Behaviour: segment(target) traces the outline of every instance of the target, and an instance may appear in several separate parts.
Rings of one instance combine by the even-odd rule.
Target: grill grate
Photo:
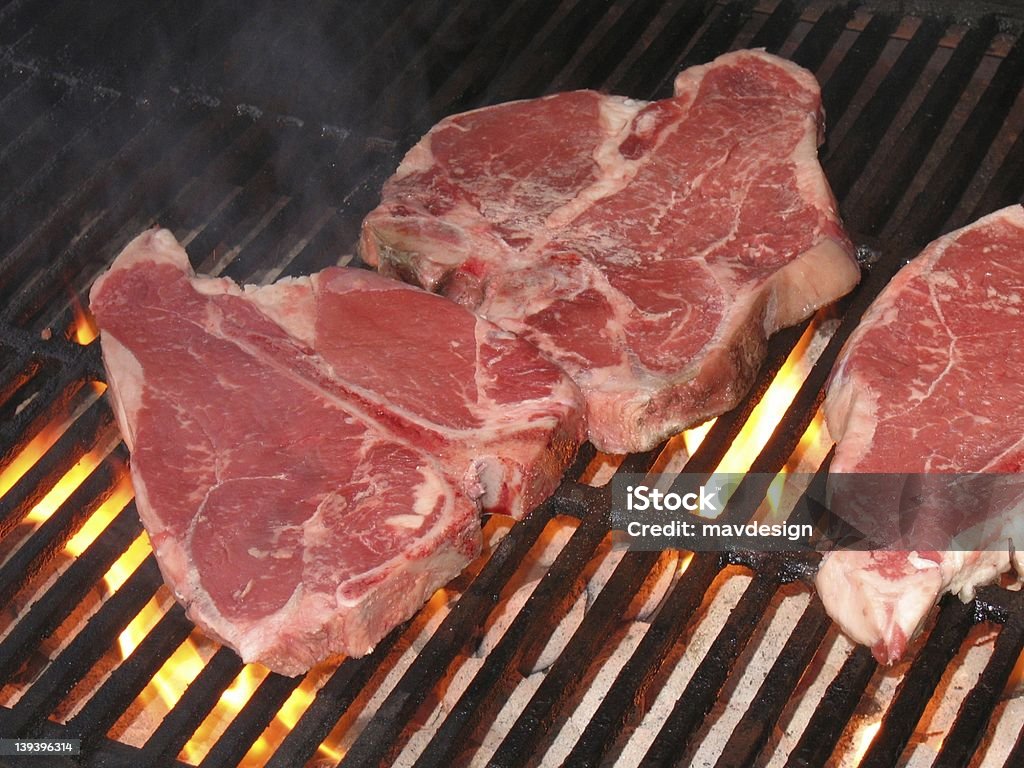
[[[925,241],[1024,195],[1024,7],[1017,3],[903,3],[674,0],[666,3],[518,0],[505,4],[313,3],[301,14],[282,15],[271,3],[257,3],[242,19],[228,2],[132,4],[23,1],[0,7],[0,225],[0,489],[0,603],[12,606],[0,627],[0,735],[81,738],[86,765],[173,765],[246,670],[230,650],[210,648],[193,680],[139,740],[125,737],[145,688],[195,630],[163,586],[152,555],[137,557],[121,585],[103,589],[105,575],[144,545],[134,503],[121,504],[92,542],[73,557],[65,553],[78,532],[117,500],[127,458],[104,396],[98,345],[75,340],[87,288],[129,238],[156,221],[175,230],[202,271],[260,283],[348,260],[361,220],[406,147],[442,115],[485,104],[583,86],[647,98],[666,96],[677,71],[735,47],[763,46],[817,72],[830,122],[822,163],[870,270],[861,286],[814,326],[828,328],[816,359],[750,471],[781,471],[811,427],[839,349],[874,296]],[[850,737],[882,688],[897,686],[860,766],[892,766],[907,760],[950,671],[980,628],[994,635],[992,649],[928,765],[1024,765],[1024,732],[1012,732],[1006,755],[986,747],[1002,711],[1004,690],[1024,646],[1024,595],[988,587],[968,606],[947,598],[906,666],[887,673],[861,647],[844,650],[831,678],[821,671],[840,640],[808,586],[815,561],[746,553],[697,555],[678,573],[630,651],[621,633],[631,603],[667,566],[659,552],[624,555],[555,659],[539,676],[531,674],[549,639],[574,607],[608,546],[609,492],[583,480],[597,463],[616,464],[620,472],[648,472],[663,465],[676,443],[643,454],[600,458],[586,445],[556,496],[506,533],[475,572],[456,579],[447,613],[410,619],[364,659],[347,659],[300,680],[268,673],[192,759],[203,766],[233,765],[250,758],[276,768],[342,760],[317,748],[343,729],[344,765],[559,764],[611,763],[820,766],[851,752]],[[805,331],[808,324],[775,335],[750,397],[717,420],[685,468],[710,473],[723,459]],[[475,650],[535,552],[568,520],[572,533],[499,639],[478,659]],[[44,498],[89,458],[92,466],[43,522],[25,522]],[[126,660],[117,641],[151,600],[161,608]],[[742,583],[732,608],[700,649],[704,618],[731,585]],[[818,705],[780,753],[799,701],[820,677]],[[573,724],[617,644],[626,650],[582,723]],[[269,737],[285,704],[306,689],[310,698],[284,733]],[[779,605],[794,598],[805,601],[781,635],[768,628]],[[742,694],[747,705],[729,728],[718,723],[725,700]],[[774,649],[761,678],[748,683],[750,661],[767,644]],[[667,678],[684,661],[694,667],[675,693]],[[486,731],[499,721],[504,735],[488,745]],[[520,706],[509,708],[509,697],[529,682]],[[450,690],[444,714],[422,727]],[[718,747],[708,747],[717,726],[728,730]]]

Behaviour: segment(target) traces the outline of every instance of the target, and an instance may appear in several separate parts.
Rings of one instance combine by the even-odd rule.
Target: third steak
[[[848,292],[860,276],[815,152],[824,123],[818,84],[810,72],[764,52],[740,50],[679,74],[673,98],[647,103],[585,90],[499,105],[449,117],[433,128],[407,155],[384,189],[380,206],[365,219],[361,243],[362,258],[386,272],[449,295],[502,327],[526,338],[569,372],[586,396],[590,440],[603,451],[622,452],[648,449],[669,435],[732,408],[747,391],[764,356],[766,337]]]
[[[1024,438],[1024,264],[1024,209],[1015,204],[937,240],[898,274],[874,302],[842,352],[827,393],[825,412],[830,433],[838,440],[829,478],[843,478],[868,499],[847,513],[853,525],[880,543],[879,549],[835,551],[824,558],[816,585],[827,610],[852,638],[871,647],[879,661],[896,661],[941,594],[948,591],[970,600],[977,585],[992,581],[1013,564],[1022,573],[1021,509],[1024,504]],[[924,509],[913,519],[900,518],[896,506],[910,498],[920,502]],[[897,487],[890,506],[874,502],[879,481]],[[973,491],[957,504],[943,504],[958,486]],[[868,473],[873,477],[857,486],[857,476]]]

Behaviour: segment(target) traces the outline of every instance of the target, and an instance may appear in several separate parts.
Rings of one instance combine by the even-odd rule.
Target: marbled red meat
[[[683,72],[675,82],[675,98],[649,103],[584,90],[484,108],[444,119],[412,148],[384,189],[381,204],[365,219],[360,247],[364,259],[384,272],[444,293],[531,342],[570,373],[586,395],[590,440],[604,451],[621,452],[648,449],[672,433],[729,409],[746,393],[763,358],[766,338],[851,290],[859,274],[816,154],[823,121],[818,84],[810,73],[789,62],[759,51],[740,51]]]
[[[298,674],[332,653],[363,655],[476,556],[480,546],[479,509],[521,516],[553,491],[583,434],[581,396],[569,378],[525,343],[449,301],[364,270],[332,268],[311,276],[257,288],[193,274],[184,251],[168,231],[152,230],[132,241],[91,290],[91,308],[98,321],[112,404],[129,450],[137,505],[167,583],[198,625],[251,660],[286,674]]]
[[[879,661],[896,661],[939,597],[948,590],[970,600],[977,585],[987,583],[1014,565],[1021,574],[1021,472],[1024,461],[1024,307],[1024,209],[1015,204],[934,241],[889,284],[872,305],[844,348],[828,390],[825,407],[828,428],[838,442],[830,474],[851,477],[859,473],[920,475],[915,482],[939,489],[933,499],[949,494],[943,477],[962,476],[967,488],[984,488],[987,500],[972,492],[968,503],[935,506],[909,533],[894,523],[893,510],[862,505],[852,521],[867,535],[876,536],[890,549],[869,551],[838,551],[826,556],[817,575],[817,588],[829,612],[853,639],[870,646]],[[934,535],[940,532],[970,542],[967,547],[935,550]],[[985,475],[1001,481],[997,487]]]

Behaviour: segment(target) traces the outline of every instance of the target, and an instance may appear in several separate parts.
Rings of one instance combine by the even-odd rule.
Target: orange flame
[[[105,456],[105,451],[94,449],[84,455],[72,468],[68,470],[45,496],[30,511],[24,521],[35,525],[39,525],[46,521],[67,499],[74,491],[99,465]]]
[[[75,558],[86,550],[107,526],[114,517],[131,501],[134,496],[130,479],[127,474],[123,474],[117,482],[110,497],[97,508],[78,532],[65,544],[65,550]]]
[[[1006,684],[1004,688],[1004,697],[1016,696],[1024,681],[1024,651],[1022,651],[1017,660],[1009,676]]]
[[[818,324],[813,321],[805,331],[742,428],[716,469],[716,473],[745,473],[766,444],[792,403],[810,368],[807,353]]]
[[[858,729],[853,738],[849,764],[858,766],[866,754],[871,744],[881,727],[881,720],[863,725]]]
[[[683,440],[688,454],[692,456],[700,446],[713,426],[716,420],[713,418],[697,426],[683,432]]]
[[[810,344],[817,330],[818,322],[812,321],[792,350],[787,359],[754,409],[716,469],[716,473],[742,473],[747,471],[765,445],[791,404],[811,367],[811,361],[807,358]],[[695,453],[716,421],[712,419],[683,433],[683,440],[689,455]]]
[[[84,307],[76,294],[72,292],[71,308],[74,315],[74,319],[69,336],[79,344],[84,346],[90,344],[99,334],[99,329],[92,314]]]
[[[40,431],[22,450],[0,474],[0,496],[6,494],[36,463],[57,440],[62,432],[59,424],[52,424]]]

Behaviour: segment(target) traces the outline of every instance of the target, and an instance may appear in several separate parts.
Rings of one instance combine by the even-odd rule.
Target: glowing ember
[[[99,330],[91,313],[85,309],[76,294],[72,294],[72,309],[74,316],[74,321],[69,336],[80,345],[88,345],[98,336]]]
[[[692,552],[682,552],[680,555],[677,567],[678,573],[683,574],[688,568],[691,563],[694,556]]]
[[[62,421],[55,421],[42,429],[14,458],[0,473],[0,496],[4,495],[22,478],[57,441],[75,419],[105,391],[106,385],[99,382],[91,382],[86,397],[82,399],[77,408]]]
[[[0,496],[7,493],[25,473],[29,471],[35,464],[58,439],[62,431],[59,425],[50,425],[39,432],[0,474]]]
[[[112,564],[103,578],[110,591],[113,592],[120,588],[141,563],[151,552],[148,536],[143,532],[133,542],[123,554]]]
[[[86,550],[112,520],[132,499],[134,495],[129,477],[125,473],[117,482],[110,497],[98,507],[82,527],[65,545],[65,551],[76,557]]]
[[[849,758],[846,763],[852,766],[859,764],[865,755],[881,726],[881,721],[875,721],[859,728],[853,739],[853,743]]]
[[[25,521],[35,525],[39,525],[46,521],[67,499],[82,482],[99,466],[107,452],[98,449],[94,449],[86,454],[70,469],[58,481],[42,500],[35,505],[26,516]]]
[[[1010,674],[1004,689],[1004,696],[1007,697],[1017,696],[1024,685],[1024,652],[1022,652]]]
[[[210,654],[201,652],[203,647],[214,647],[197,630],[177,648],[138,696],[138,700],[145,708],[157,702],[165,713],[176,705],[188,687],[202,671]],[[269,672],[261,665],[247,665],[223,693],[217,704],[181,751],[180,758],[191,763],[201,762],[211,745],[246,704]],[[273,720],[239,764],[243,766],[262,765],[313,701],[317,682],[329,669],[324,667],[310,672],[284,703]],[[122,657],[128,658],[164,614],[161,599],[157,596],[150,600],[120,635],[119,644]],[[339,761],[344,754],[327,742],[320,746],[319,756]],[[140,561],[149,551],[148,539],[142,537],[137,541],[141,557],[132,557]],[[113,584],[127,577],[119,570]]]

